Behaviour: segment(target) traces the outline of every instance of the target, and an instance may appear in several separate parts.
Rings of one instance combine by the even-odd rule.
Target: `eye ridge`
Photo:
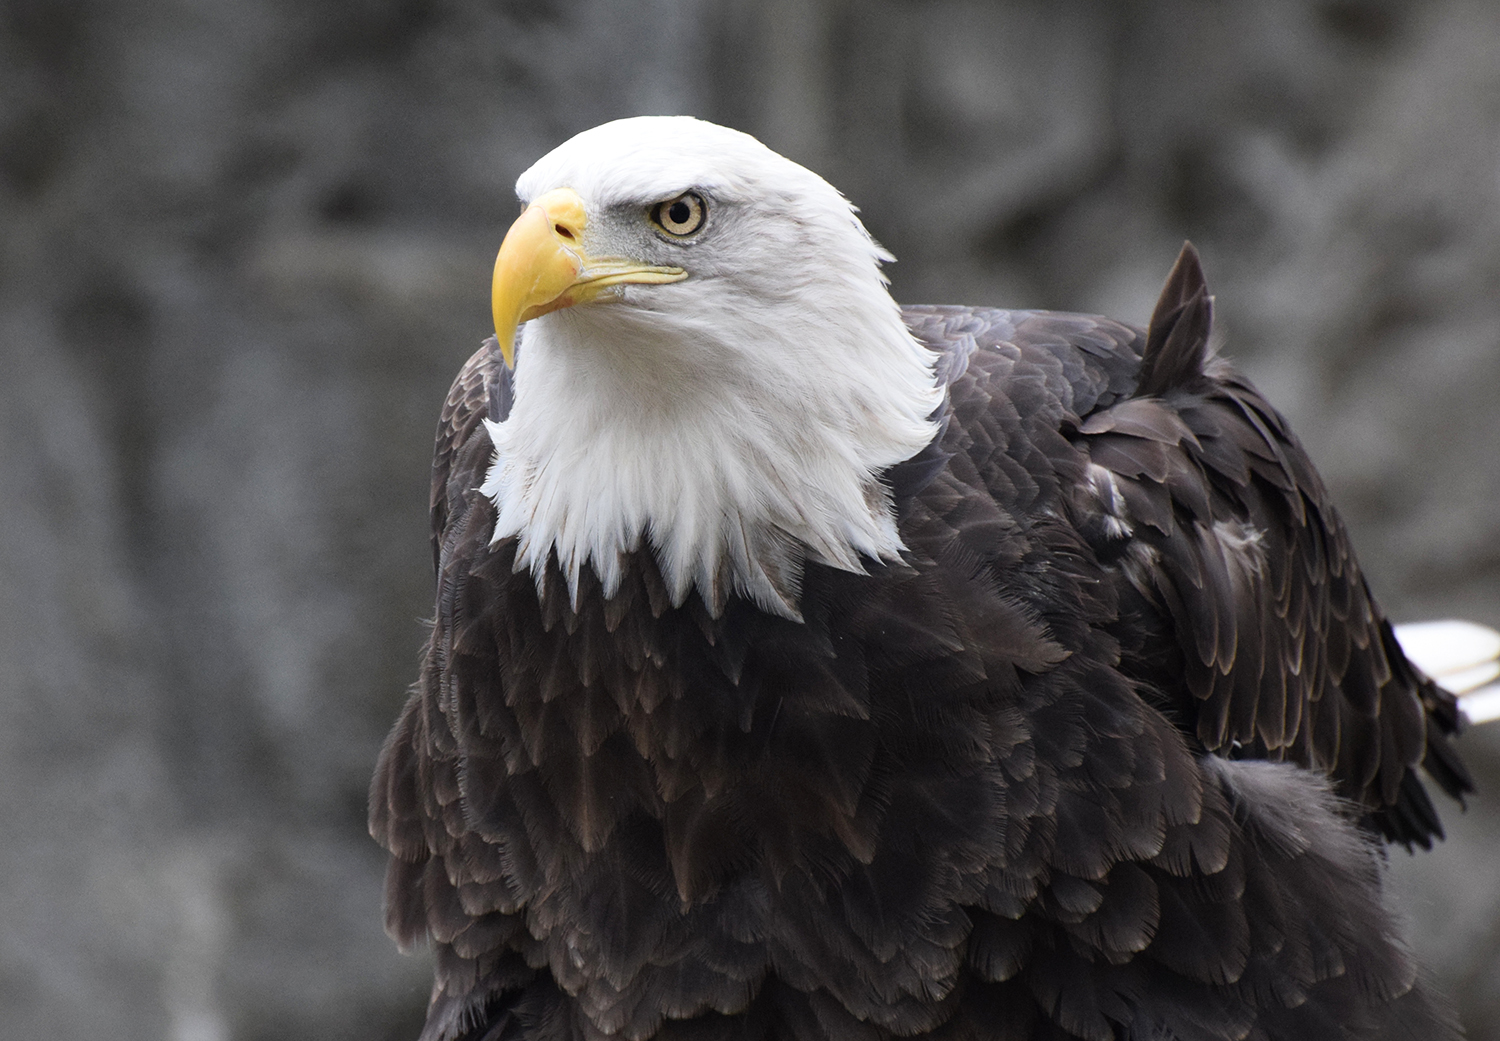
[[[706,204],[699,192],[687,191],[676,197],[662,202],[653,207],[650,214],[652,221],[663,231],[675,238],[687,237],[701,229],[706,219]]]

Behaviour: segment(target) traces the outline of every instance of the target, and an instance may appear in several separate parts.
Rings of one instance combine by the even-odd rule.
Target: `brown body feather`
[[[1416,768],[1457,796],[1469,783],[1448,741],[1458,722],[1452,699],[1413,672],[1370,596],[1324,488],[1283,421],[1248,383],[1205,355],[1210,305],[1194,256],[1184,253],[1147,334],[1099,317],[959,308],[908,308],[908,326],[936,352],[948,396],[937,441],[890,472],[907,559],[860,575],[809,564],[797,623],[733,598],[716,617],[696,595],[674,608],[649,552],[633,556],[619,594],[606,602],[586,573],[576,611],[555,568],[541,593],[529,572],[513,573],[514,539],[491,545],[494,508],[477,490],[493,451],[480,421],[509,411],[509,378],[491,340],[459,374],[440,422],[432,498],[438,608],[420,682],[384,750],[372,789],[371,830],[391,852],[387,928],[404,945],[433,941],[438,970],[425,1040],[524,1038],[1307,1038],[1457,1035],[1422,993],[1381,901],[1377,858],[1356,827],[1426,846],[1441,830]]]

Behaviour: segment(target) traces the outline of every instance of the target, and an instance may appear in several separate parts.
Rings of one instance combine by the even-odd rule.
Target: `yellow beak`
[[[537,198],[508,230],[497,256],[492,285],[492,304],[497,339],[507,366],[514,368],[514,339],[519,324],[556,310],[598,299],[613,287],[631,283],[660,284],[678,281],[688,276],[682,268],[653,266],[615,257],[590,257],[581,246],[587,221],[583,200],[571,189],[560,187]]]

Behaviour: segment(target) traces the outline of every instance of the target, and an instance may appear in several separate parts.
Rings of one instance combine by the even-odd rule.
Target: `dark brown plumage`
[[[696,594],[674,608],[649,550],[632,556],[620,592],[607,601],[586,569],[576,611],[555,567],[540,594],[529,572],[514,573],[515,539],[491,545],[495,507],[477,491],[493,450],[479,420],[507,414],[511,385],[492,339],[469,361],[451,390],[439,428],[431,505],[438,577],[435,621],[419,684],[384,749],[371,792],[371,831],[390,852],[386,924],[402,945],[435,944],[438,971],[424,1040],[532,1038],[1195,1038],[1453,1037],[1458,1031],[1426,997],[1381,900],[1379,856],[1367,833],[1426,847],[1442,830],[1416,768],[1456,797],[1471,785],[1449,742],[1459,722],[1453,698],[1414,673],[1371,597],[1321,482],[1282,419],[1245,380],[1206,351],[1212,305],[1191,248],[1178,260],[1146,333],[1101,317],[949,307],[908,307],[906,323],[935,352],[947,396],[934,444],[890,471],[907,558],[860,575],[809,563],[797,622],[733,597],[716,618]]]

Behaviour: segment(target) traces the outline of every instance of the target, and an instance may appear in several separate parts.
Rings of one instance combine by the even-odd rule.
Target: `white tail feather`
[[[1461,696],[1460,707],[1471,724],[1487,723],[1500,719],[1500,684],[1493,684]]]
[[[1470,723],[1477,724],[1500,719],[1500,673],[1500,632],[1477,623],[1455,620],[1444,620],[1395,626],[1395,634],[1408,658],[1439,685],[1459,696],[1460,706]]]

